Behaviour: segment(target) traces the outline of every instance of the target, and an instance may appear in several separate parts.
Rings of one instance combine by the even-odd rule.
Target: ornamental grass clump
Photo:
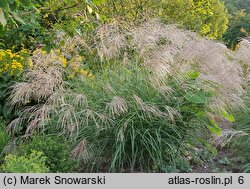
[[[18,115],[15,119],[10,122],[7,128],[8,131],[14,133],[18,132],[23,131],[27,134],[33,133],[35,131],[41,127],[39,126],[44,126],[44,122],[50,118],[50,111],[54,108],[55,99],[58,99],[64,90],[63,85],[63,60],[54,53],[46,55],[46,53],[39,50],[32,55],[33,65],[32,69],[27,71],[23,73],[23,82],[16,83],[10,87],[7,103],[8,107]]]
[[[93,63],[99,61],[101,68],[96,71],[94,78],[88,74],[80,74],[80,77],[65,77],[69,72],[68,65],[64,65],[66,57],[66,64],[71,61],[65,56],[75,52],[74,50],[62,50],[63,58],[54,51],[48,54],[33,55],[34,69],[24,74],[24,82],[18,83],[11,88],[8,104],[17,112],[17,118],[10,123],[7,129],[14,133],[18,131],[28,136],[36,133],[51,134],[60,134],[75,144],[72,150],[72,158],[79,160],[80,164],[79,171],[104,172],[132,172],[136,171],[145,172],[166,172],[180,170],[191,162],[203,158],[200,152],[209,151],[206,147],[211,135],[221,135],[221,129],[218,123],[222,120],[230,122],[234,122],[234,117],[227,112],[231,109],[235,109],[244,106],[242,96],[244,92],[245,77],[243,68],[239,57],[240,51],[232,52],[220,43],[202,38],[193,33],[171,25],[164,25],[154,20],[143,23],[138,27],[128,27],[124,29],[120,26],[110,24],[103,26],[97,30],[91,41],[95,43],[82,47],[84,52],[91,51],[91,56],[86,56],[84,63],[89,62]]]
[[[120,65],[107,69],[100,74],[93,78],[86,77],[77,79],[72,82],[64,83],[64,91],[60,88],[55,88],[54,96],[56,99],[51,101],[52,96],[48,96],[46,100],[38,105],[34,105],[20,110],[18,119],[29,122],[25,132],[27,134],[31,134],[39,132],[51,133],[58,132],[74,142],[75,146],[72,151],[72,158],[77,159],[81,162],[80,171],[116,171],[120,172],[129,171],[141,171],[145,172],[153,170],[158,171],[166,171],[169,163],[175,168],[179,168],[175,160],[181,160],[187,163],[192,156],[199,158],[199,154],[195,153],[186,157],[186,154],[191,154],[202,136],[201,132],[206,132],[210,130],[214,133],[219,134],[221,130],[215,125],[211,124],[209,120],[213,112],[208,113],[210,109],[208,105],[213,94],[209,91],[204,90],[198,87],[200,82],[194,74],[188,73],[186,77],[175,78],[168,76],[160,79],[152,74],[147,68],[135,66],[128,66]],[[8,128],[11,131],[15,131],[16,126],[21,124],[16,124],[11,123]],[[11,94],[15,97],[16,91]]]
[[[7,102],[8,107],[12,111],[16,111],[16,119],[12,120],[9,124],[7,128],[8,132],[25,131],[25,135],[30,134],[38,131],[42,128],[43,132],[45,130],[45,126],[51,118],[51,113],[57,105],[58,102],[64,104],[65,84],[65,80],[76,77],[86,77],[93,78],[94,76],[90,73],[82,68],[79,64],[79,62],[71,60],[69,61],[58,51],[51,51],[48,55],[47,53],[39,49],[34,51],[32,57],[32,63],[33,65],[31,69],[23,73],[23,82],[18,82],[10,87]]]
[[[202,135],[197,136],[197,133],[201,131],[206,132],[210,130],[218,135],[220,129],[209,122],[208,115],[209,108],[208,105],[212,95],[209,91],[205,91],[199,87],[195,77],[191,76],[187,76],[185,80],[175,81],[176,78],[166,77],[158,81],[158,86],[152,80],[152,75],[148,69],[141,67],[134,67],[118,66],[118,68],[108,69],[94,79],[95,80],[85,79],[73,82],[74,89],[72,94],[67,94],[65,99],[68,99],[59,109],[58,125],[63,131],[67,135],[76,140],[77,144],[73,150],[73,157],[83,159],[81,171],[97,171],[127,172],[140,171],[145,172],[154,170],[157,171],[166,171],[168,163],[177,169],[176,161],[181,159],[185,162],[189,162],[185,154],[192,154],[195,145],[199,143],[199,139]],[[192,155],[198,158],[197,152]],[[188,90],[185,85],[189,86]]]
[[[239,62],[243,69],[243,77],[245,80],[246,84],[245,88],[246,87],[249,85],[250,77],[250,45],[250,41],[245,39],[243,39],[237,46],[235,52],[236,56],[239,61]]]
[[[101,59],[106,56],[109,59],[113,57],[120,58],[120,60],[124,62],[125,57],[125,63],[130,62],[136,62],[144,65],[157,72],[158,76],[165,76],[166,74],[174,76],[190,71],[196,71],[200,72],[199,80],[207,81],[207,85],[203,85],[203,88],[213,88],[216,92],[216,94],[211,102],[211,107],[218,109],[222,107],[227,108],[238,108],[243,106],[242,96],[244,95],[244,91],[243,87],[245,83],[242,66],[238,63],[241,61],[248,62],[247,55],[247,51],[243,49],[243,41],[241,49],[236,53],[228,49],[225,45],[215,41],[203,38],[192,32],[181,29],[174,25],[165,25],[156,20],[149,20],[136,27],[133,26],[124,28],[116,23],[104,25],[96,32],[103,38],[97,38],[96,47]],[[246,49],[248,45],[244,45],[244,49]],[[112,40],[114,39],[121,39],[119,40]],[[135,60],[133,61],[126,61],[128,60]],[[243,51],[243,54],[239,54]]]

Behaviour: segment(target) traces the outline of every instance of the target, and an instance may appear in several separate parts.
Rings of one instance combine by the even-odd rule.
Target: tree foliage
[[[210,37],[211,38],[220,38],[227,28],[228,21],[227,16],[224,5],[218,0],[189,0],[185,1],[179,0],[165,0],[163,4],[162,12],[163,16],[165,16],[167,20],[169,20],[174,23],[179,23],[185,26],[189,29],[199,32],[201,35]]]
[[[244,38],[250,35],[250,14],[247,14],[241,11],[237,12],[232,16],[230,23],[229,28],[225,34],[224,35],[224,40],[227,44],[229,47],[233,48]]]
[[[250,13],[250,0],[223,0],[226,6],[230,13],[232,13],[236,12],[236,11],[241,9],[245,10],[246,13]]]
[[[225,1],[225,5],[227,8],[229,12],[229,20],[230,20],[228,29],[223,36],[224,41],[225,41],[228,46],[234,49],[239,42],[244,38],[250,35],[250,1],[248,0],[223,0]]]
[[[184,26],[187,28],[197,32],[204,36],[208,36],[211,38],[220,38],[225,31],[226,31],[228,22],[227,15],[224,5],[218,0],[189,0],[185,1],[179,0],[156,0],[158,1],[150,0],[118,0],[101,0],[103,1],[98,1],[97,6],[101,14],[105,15],[105,17],[114,19],[121,18],[128,20],[138,20],[138,18],[142,18],[149,17],[157,15],[158,17],[162,18],[169,23],[176,23]]]
[[[19,14],[19,10],[25,7],[29,7],[33,5],[32,4],[31,0],[1,0],[0,5],[0,22],[4,27],[7,23],[7,19],[9,18],[13,20],[13,18],[20,22],[24,22],[23,21]]]
[[[108,22],[112,22],[115,20],[121,20],[140,23],[143,19],[151,17],[159,17],[169,23],[176,23],[199,33],[203,36],[207,36],[211,38],[221,38],[227,27],[228,22],[225,9],[222,3],[218,0],[189,0],[185,1],[177,0],[105,0],[94,0],[90,1],[84,0],[66,0],[62,1],[56,0],[44,1],[24,0],[20,1],[14,0],[3,0],[0,5],[0,37],[5,40],[0,41],[0,48],[13,48],[17,51],[23,48],[34,50],[40,44],[45,44],[47,51],[56,47],[52,39],[56,31],[62,30],[68,33],[72,36],[76,33],[80,33],[83,35],[90,30],[92,30],[101,23]],[[14,40],[11,36],[16,36]]]

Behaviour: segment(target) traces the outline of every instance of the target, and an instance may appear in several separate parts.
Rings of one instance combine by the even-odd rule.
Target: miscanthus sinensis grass
[[[128,27],[124,30],[121,26],[109,24],[100,27],[93,38],[95,42],[91,45],[87,45],[88,50],[96,55],[91,58],[99,61],[103,65],[101,71],[97,72],[94,77],[90,77],[86,74],[66,80],[63,76],[68,71],[63,66],[63,61],[60,57],[55,59],[51,58],[56,54],[43,55],[41,52],[38,57],[33,57],[36,67],[25,74],[25,82],[18,83],[12,87],[9,98],[9,104],[19,112],[18,117],[9,124],[8,130],[14,132],[22,125],[25,134],[32,134],[38,132],[49,133],[56,132],[74,141],[75,147],[72,151],[72,157],[77,158],[82,162],[81,171],[99,171],[105,169],[105,171],[169,171],[168,165],[175,169],[187,164],[190,159],[199,159],[200,155],[195,149],[204,145],[205,134],[209,131],[220,136],[221,130],[216,122],[219,117],[232,121],[232,116],[227,113],[226,109],[242,107],[243,103],[244,86],[246,78],[241,62],[248,65],[248,60],[242,56],[248,50],[240,49],[235,52],[229,51],[224,44],[202,38],[193,33],[171,25],[164,25],[155,20],[143,23],[138,27]],[[66,49],[61,51],[69,55],[72,49]]]
[[[165,25],[156,20],[150,20],[137,27],[126,27],[125,30],[122,26],[115,24],[108,24],[101,27],[97,32],[98,39],[96,43],[99,56],[103,59],[105,57],[109,59],[113,58],[130,59],[136,59],[137,62],[142,63],[156,72],[159,75],[165,76],[167,74],[174,76],[192,70],[198,70],[201,74],[198,79],[211,82],[202,86],[204,87],[213,88],[216,90],[217,94],[211,103],[211,107],[218,108],[222,107],[229,108],[235,108],[242,107],[243,105],[242,95],[244,95],[244,90],[242,86],[245,84],[242,67],[239,63],[242,61],[249,64],[249,60],[248,56],[249,52],[249,44],[246,40],[241,43],[237,52],[233,52],[227,48],[224,44],[214,41],[199,37],[196,33],[181,29],[174,25]]]

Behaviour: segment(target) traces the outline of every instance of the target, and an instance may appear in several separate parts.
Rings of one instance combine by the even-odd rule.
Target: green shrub
[[[141,19],[141,17],[159,17],[164,19],[171,23],[182,25],[191,30],[193,30],[203,35],[208,36],[212,38],[216,38],[220,37],[226,30],[228,21],[227,17],[227,13],[223,4],[218,0],[201,0],[197,1],[193,0],[187,0],[183,1],[179,0],[163,0],[165,1],[157,0],[107,0],[96,3],[99,11],[100,9],[100,14],[112,19],[116,19],[133,20],[137,21]]]
[[[2,118],[0,116],[0,155],[2,151],[8,143],[9,139],[9,135],[5,132],[5,128],[6,124]]]
[[[34,136],[32,139],[25,142],[20,145],[17,152],[19,155],[23,155],[28,154],[32,152],[32,150],[41,151],[42,151],[47,158],[45,162],[46,166],[50,168],[51,172],[72,172],[75,168],[76,162],[70,159],[70,146],[68,142],[64,139],[61,137],[54,137],[44,136],[46,137],[38,136]]]
[[[19,156],[12,154],[7,155],[5,158],[5,162],[2,167],[2,171],[9,173],[47,173],[49,172],[49,168],[45,165],[46,159],[42,152],[38,151],[32,150],[30,154],[26,156]]]

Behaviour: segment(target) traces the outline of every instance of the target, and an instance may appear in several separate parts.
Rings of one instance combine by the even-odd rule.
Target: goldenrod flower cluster
[[[77,56],[73,58],[69,61],[67,63],[65,67],[67,70],[68,68],[70,75],[69,73],[68,77],[71,78],[78,76],[85,76],[91,79],[95,77],[94,76],[90,71],[83,69],[83,68],[81,63],[83,59],[81,56]]]
[[[10,75],[10,76],[19,74],[24,68],[29,67],[31,66],[31,62],[26,59],[29,57],[29,51],[25,49],[22,50],[16,53],[14,53],[9,49],[6,50],[0,50],[0,75],[1,77],[3,73]]]
[[[82,65],[83,57],[79,56],[75,56],[67,60],[64,56],[60,51],[61,50],[50,50],[52,51],[48,54],[46,54],[46,52],[41,49],[38,49],[33,52],[33,58],[35,61],[36,63],[36,59],[40,60],[41,61],[37,61],[41,64],[44,62],[45,63],[52,66],[55,65],[63,67],[65,69],[66,77],[70,79],[79,76],[85,76],[89,78],[94,78],[94,76],[91,72],[84,69]]]

